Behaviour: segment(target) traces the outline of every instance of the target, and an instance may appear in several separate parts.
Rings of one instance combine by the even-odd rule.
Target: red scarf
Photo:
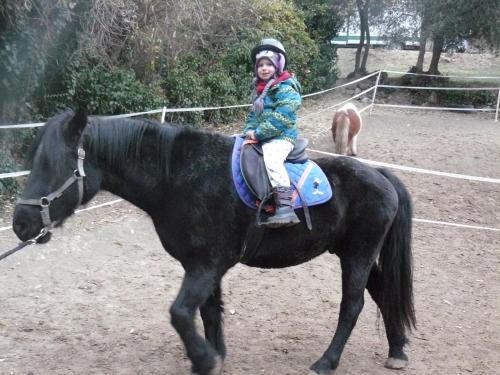
[[[288,71],[284,71],[273,83],[270,87],[272,87],[280,82],[281,82],[293,76]],[[259,95],[262,93],[268,81],[264,81],[259,79],[256,86],[256,90]]]

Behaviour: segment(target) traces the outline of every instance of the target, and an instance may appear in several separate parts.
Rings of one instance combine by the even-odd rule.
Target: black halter
[[[65,190],[69,188],[75,181],[78,183],[78,202],[76,207],[79,207],[83,199],[84,190],[83,179],[85,176],[84,167],[85,151],[83,148],[83,143],[81,138],[78,145],[77,153],[78,157],[77,162],[77,169],[74,170],[73,175],[68,178],[61,187],[46,196],[42,197],[39,199],[18,199],[17,204],[40,206],[42,208],[40,212],[44,226],[43,230],[47,232],[53,227],[54,223],[51,219],[49,208],[52,201],[62,196]]]

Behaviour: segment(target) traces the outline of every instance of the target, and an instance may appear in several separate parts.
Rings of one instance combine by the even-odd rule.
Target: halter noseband
[[[78,183],[78,202],[76,207],[79,207],[83,199],[84,190],[83,179],[86,176],[84,170],[85,151],[83,148],[83,141],[80,137],[77,152],[78,157],[77,162],[77,169],[74,170],[73,175],[66,180],[61,187],[46,196],[42,197],[39,199],[18,199],[17,204],[40,206],[43,209],[40,211],[44,227],[42,231],[45,229],[47,233],[53,226],[53,223],[50,217],[50,213],[49,208],[52,201],[62,196],[65,190],[69,188],[75,181]]]

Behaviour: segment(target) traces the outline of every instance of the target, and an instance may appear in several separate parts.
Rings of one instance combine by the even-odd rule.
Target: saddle
[[[257,142],[246,140],[240,136],[235,136],[231,165],[234,186],[242,202],[250,208],[257,210],[257,220],[259,224],[261,211],[269,213],[274,210],[271,197],[272,189],[267,174],[263,158],[262,148]],[[307,227],[312,228],[308,210],[308,206],[323,204],[331,199],[333,195],[333,191],[327,177],[317,164],[308,158],[305,151],[308,144],[307,139],[299,139],[296,143],[294,150],[290,153],[284,165],[290,177],[292,194],[292,202],[294,209],[303,208]]]
[[[249,140],[245,140],[242,145],[240,157],[240,169],[244,180],[252,194],[260,200],[263,200],[270,196],[272,188],[268,178],[263,157],[262,145],[256,141]],[[304,138],[298,138],[294,148],[288,156],[285,163],[302,164],[308,161],[308,157],[306,153],[306,149],[308,145],[308,140]]]

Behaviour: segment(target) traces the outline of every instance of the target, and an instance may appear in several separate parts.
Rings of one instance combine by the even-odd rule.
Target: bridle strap
[[[67,189],[76,181],[78,185],[78,200],[76,208],[80,206],[83,199],[84,191],[84,187],[83,178],[87,176],[84,171],[85,150],[83,148],[83,141],[80,137],[77,152],[78,157],[77,162],[77,168],[69,178],[65,181],[61,187],[46,196],[39,199],[18,199],[17,204],[40,206],[42,209],[40,212],[44,226],[49,230],[52,226],[52,221],[50,217],[50,213],[49,208],[52,201],[62,196],[65,190]]]
[[[77,162],[77,171],[78,175],[77,177],[75,172],[73,176],[76,176],[78,182],[79,196],[77,207],[81,205],[83,198],[84,193],[84,189],[83,178],[87,176],[86,175],[84,169],[84,162],[86,154],[84,149],[83,148],[83,140],[81,137],[80,139],[77,152],[78,157]]]

